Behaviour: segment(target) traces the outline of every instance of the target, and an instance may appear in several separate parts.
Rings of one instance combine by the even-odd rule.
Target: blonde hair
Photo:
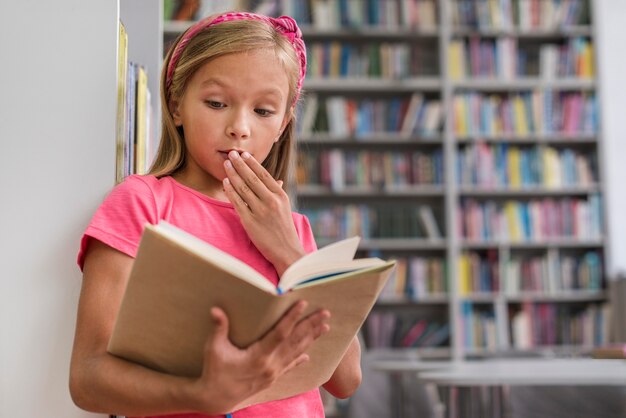
[[[169,101],[173,98],[181,99],[185,93],[188,83],[197,70],[212,59],[229,54],[249,52],[260,49],[274,50],[288,77],[289,91],[286,112],[290,120],[265,160],[261,163],[275,179],[286,183],[290,177],[291,159],[295,149],[295,101],[298,96],[298,81],[300,73],[300,64],[296,52],[288,39],[271,26],[265,22],[253,20],[237,20],[219,23],[203,30],[193,37],[185,47],[176,65],[169,89],[167,87],[167,69],[176,46],[185,35],[180,35],[168,52],[163,65],[160,82],[161,96],[162,127],[161,139],[157,154],[148,174],[160,177],[171,175],[184,167],[186,163],[186,151],[182,129],[176,126],[169,108]]]

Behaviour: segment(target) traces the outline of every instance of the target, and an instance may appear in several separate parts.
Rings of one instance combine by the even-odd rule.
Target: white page
[[[297,282],[301,275],[306,274],[312,274],[318,267],[320,272],[324,272],[324,267],[332,264],[343,263],[353,260],[361,237],[355,236],[328,245],[318,250],[303,257],[291,265],[283,274],[279,281],[281,289],[289,289]]]

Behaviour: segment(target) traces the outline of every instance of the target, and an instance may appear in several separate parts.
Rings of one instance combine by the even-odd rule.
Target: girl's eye
[[[273,114],[273,112],[269,110],[265,109],[255,109],[255,112],[261,116],[269,116]]]
[[[220,109],[225,107],[225,105],[223,103],[215,101],[208,100],[206,102],[209,107],[216,109]]]

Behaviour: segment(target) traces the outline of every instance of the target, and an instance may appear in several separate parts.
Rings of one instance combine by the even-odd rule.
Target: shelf
[[[415,357],[421,360],[434,359],[447,359],[451,357],[451,348],[447,347],[434,347],[412,348],[392,347],[386,348],[366,348],[368,358],[373,358],[377,360],[394,360]]]
[[[544,80],[540,78],[526,77],[513,80],[495,79],[476,79],[456,80],[451,82],[453,89],[460,90],[475,90],[483,92],[520,91],[539,89],[546,90],[591,90],[596,88],[596,81],[592,79],[564,78],[557,80]]]
[[[472,292],[472,293],[460,295],[459,299],[463,301],[467,301],[475,303],[492,303],[496,300],[499,295],[499,292]]]
[[[408,145],[431,146],[443,146],[443,140],[440,136],[432,137],[407,136],[399,133],[381,133],[373,133],[352,137],[354,138],[339,137],[326,133],[317,133],[299,137],[299,144],[339,145],[344,146],[348,146],[352,145],[360,147],[364,145],[379,145],[383,146],[394,145]]]
[[[596,193],[600,192],[600,186],[597,184],[586,186],[562,186],[556,187],[534,186],[526,186],[519,188],[503,188],[505,187],[492,188],[476,186],[459,186],[458,193],[465,197],[521,197],[525,198],[534,197],[559,196],[578,196]]]
[[[308,39],[321,38],[329,38],[341,40],[347,40],[352,38],[363,39],[378,40],[428,38],[436,39],[439,38],[439,29],[435,27],[433,28],[398,28],[392,29],[375,26],[364,26],[348,28],[317,28],[311,25],[301,24],[299,26],[304,37]],[[196,22],[194,21],[170,21],[164,21],[163,31],[165,35],[177,35],[183,32]]]
[[[560,291],[557,293],[551,294],[547,294],[544,292],[536,292],[524,291],[514,294],[505,294],[504,297],[507,302],[514,303],[527,302],[525,301],[536,302],[572,303],[583,302],[601,302],[607,300],[607,294],[605,291],[589,290],[573,290],[571,291]]]
[[[504,134],[498,135],[482,135],[460,136],[455,136],[455,141],[459,144],[468,144],[479,141],[494,143],[500,143],[507,142],[525,145],[543,144],[550,145],[576,145],[580,144],[587,145],[596,145],[598,140],[598,135],[585,133],[575,135],[565,134],[561,135],[557,134],[533,134],[521,136],[521,135]]]
[[[362,39],[371,40],[411,39],[420,38],[431,38],[435,39],[439,37],[439,32],[438,28],[417,28],[413,29],[401,28],[391,29],[372,26],[366,26],[347,28],[336,28],[322,29],[316,28],[310,25],[300,25],[304,37],[308,39],[321,38],[330,38],[334,40]]]
[[[559,248],[579,249],[594,248],[598,248],[604,246],[604,240],[600,239],[594,240],[553,239],[544,241],[538,242],[521,241],[517,242],[509,242],[490,240],[492,241],[473,241],[463,240],[460,245],[462,249],[474,250],[500,248],[523,249],[536,249]]]
[[[379,250],[386,251],[443,251],[447,249],[446,239],[409,238],[372,238],[370,239],[361,239],[358,250],[362,251]],[[327,239],[321,238],[317,240],[318,248],[320,248],[335,241],[334,239]]]
[[[378,300],[375,306],[379,308],[400,307],[411,307],[421,305],[447,305],[449,302],[449,296],[446,294],[441,294],[437,295],[431,295],[415,298],[395,296],[397,297],[385,297]]]
[[[439,28],[391,29],[369,26],[349,28],[319,29],[309,25],[299,25],[305,38],[337,38],[342,39],[353,38],[379,40],[377,39],[416,38],[439,38]],[[571,27],[551,30],[490,29],[458,28],[452,28],[452,36],[459,37],[475,36],[488,37],[496,37],[509,36],[524,39],[557,40],[570,37],[593,37],[593,32],[590,26],[575,26]],[[196,22],[193,21],[164,21],[163,32],[167,35],[177,35],[183,32]]]
[[[385,250],[434,250],[432,249],[442,250],[446,249],[446,243],[444,239],[410,238],[379,238],[375,239],[364,239],[359,246],[359,249],[368,250],[376,249]]]
[[[585,355],[591,351],[592,347],[587,345],[558,345],[554,346],[539,346],[521,349],[519,348],[499,348],[493,349],[476,347],[472,348],[463,347],[463,351],[467,356],[474,357],[490,358],[499,357],[547,357],[580,356]]]
[[[386,186],[380,189],[369,186],[346,186],[340,190],[334,190],[330,187],[326,186],[310,185],[299,185],[297,188],[297,193],[299,197],[308,198],[348,197],[377,197],[381,196],[406,197],[443,197],[445,192],[442,185],[424,185],[394,186]]]
[[[309,78],[304,81],[304,89],[309,91],[324,92],[351,92],[360,93],[364,92],[377,93],[408,93],[417,91],[430,92],[440,92],[442,85],[440,77],[426,77],[422,77],[409,79],[353,78],[319,78],[315,79]]]
[[[552,41],[572,37],[592,37],[593,33],[592,26],[582,25],[580,26],[572,26],[560,28],[548,29],[535,29],[529,30],[516,28],[508,29],[483,29],[464,27],[456,27],[452,29],[452,35],[456,37],[478,36],[483,37],[502,37],[507,36],[522,39],[535,39]]]
[[[538,346],[525,349],[520,349],[512,348],[503,352],[511,355],[527,355],[532,354],[543,357],[564,356],[580,356],[587,355],[593,347],[589,345],[555,345],[551,346]]]

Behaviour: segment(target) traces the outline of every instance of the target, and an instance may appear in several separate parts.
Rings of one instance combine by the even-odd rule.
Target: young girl
[[[199,378],[185,378],[159,373],[108,354],[106,349],[145,222],[155,224],[162,219],[190,232],[251,265],[274,283],[287,267],[316,246],[307,218],[291,212],[289,199],[281,186],[287,177],[294,133],[294,108],[302,87],[306,66],[305,47],[295,21],[288,17],[274,18],[246,13],[228,13],[198,22],[181,36],[166,57],[161,78],[161,100],[163,111],[163,132],[158,155],[148,176],[131,176],[113,189],[94,216],[83,237],[78,262],[84,273],[70,373],[70,391],[77,406],[90,411],[132,416],[200,417],[229,414],[235,417],[324,417],[318,389],[285,399],[232,411],[233,407],[271,384],[280,375],[308,360],[305,350],[328,329],[329,311],[322,310],[301,318],[307,301],[296,303],[266,336],[245,349],[236,348],[228,339],[228,318],[222,310],[214,307],[211,318],[197,318],[215,322],[216,334],[206,342],[204,369]],[[360,347],[355,339],[325,388],[340,399],[351,395],[361,382]]]

